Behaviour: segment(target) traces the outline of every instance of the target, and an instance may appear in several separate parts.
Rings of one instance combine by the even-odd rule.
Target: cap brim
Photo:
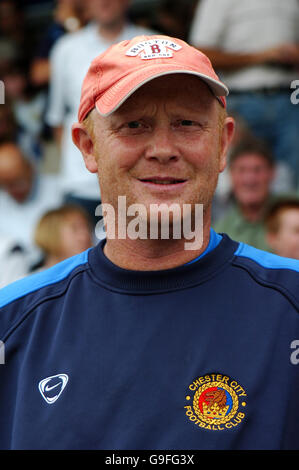
[[[151,67],[145,67],[144,70],[140,69],[125,76],[113,85],[96,100],[96,108],[100,115],[104,117],[108,116],[117,110],[131,95],[148,82],[159,77],[172,74],[187,74],[195,76],[202,80],[208,85],[215,97],[219,99],[220,103],[225,107],[225,98],[223,98],[229,94],[228,88],[221,82],[203,73],[197,72],[194,70],[177,66],[165,64],[161,64]]]

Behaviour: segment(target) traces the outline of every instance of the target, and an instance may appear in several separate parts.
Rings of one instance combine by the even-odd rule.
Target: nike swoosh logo
[[[51,387],[50,388],[47,384],[44,390],[47,392],[48,392],[57,387],[61,385],[61,382],[59,382],[59,383]]]
[[[39,392],[40,392],[44,400],[49,404],[53,404],[58,399],[65,388],[68,382],[69,378],[67,374],[58,374],[53,376],[45,378],[40,381],[38,385]],[[50,384],[55,384],[51,386]]]

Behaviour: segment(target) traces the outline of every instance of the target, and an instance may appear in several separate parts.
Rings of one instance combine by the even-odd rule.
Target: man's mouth
[[[140,181],[144,183],[148,183],[158,185],[175,185],[185,183],[187,180],[179,178],[169,177],[152,177],[148,178],[139,178],[139,182]]]

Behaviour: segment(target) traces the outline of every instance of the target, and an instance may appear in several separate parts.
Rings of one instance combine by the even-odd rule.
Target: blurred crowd
[[[94,228],[98,220],[94,213],[101,200],[97,177],[86,170],[81,156],[71,139],[71,126],[76,120],[82,82],[91,60],[115,42],[142,34],[165,34],[185,40],[201,50],[210,58],[218,74],[229,88],[228,112],[236,118],[237,127],[226,170],[221,174],[213,205],[212,226],[219,232],[226,232],[231,238],[283,256],[299,259],[299,104],[290,98],[299,82],[299,0],[149,0],[0,0],[0,80],[4,83],[5,103],[0,105],[0,287],[27,275],[47,268],[94,245],[97,241]]]

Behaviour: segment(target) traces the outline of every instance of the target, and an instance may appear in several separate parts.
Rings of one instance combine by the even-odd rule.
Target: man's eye
[[[127,124],[130,129],[136,129],[140,128],[141,124],[139,121],[131,121]]]
[[[185,128],[189,127],[190,128],[197,127],[198,123],[195,121],[187,119],[180,119],[175,122],[174,126],[179,129],[180,128],[184,127]]]
[[[134,120],[130,121],[125,121],[119,126],[118,131],[119,135],[129,136],[143,134],[143,133],[148,131],[149,127],[149,125],[143,120]]]
[[[188,120],[182,120],[181,123],[182,126],[192,126],[194,123],[194,121]]]

